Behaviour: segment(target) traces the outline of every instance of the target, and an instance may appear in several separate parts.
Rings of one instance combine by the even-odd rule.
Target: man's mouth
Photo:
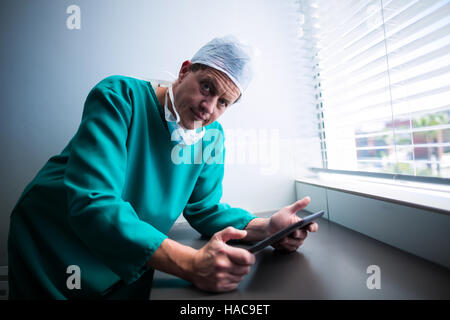
[[[191,109],[191,111],[194,117],[194,120],[199,121],[205,121],[205,119],[198,113],[193,110],[195,109]]]

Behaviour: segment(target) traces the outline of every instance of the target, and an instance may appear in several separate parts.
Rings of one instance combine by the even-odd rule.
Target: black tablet
[[[297,229],[306,227],[324,214],[324,210],[320,211],[305,217],[300,221],[289,226],[283,229],[269,237],[257,243],[251,247],[246,249],[252,253],[256,253],[268,246],[273,244],[279,241],[293,232]]]

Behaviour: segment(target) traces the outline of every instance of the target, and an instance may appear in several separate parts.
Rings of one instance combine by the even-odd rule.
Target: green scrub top
[[[64,299],[71,298],[92,299],[109,297],[130,298],[143,297],[133,291],[134,286],[148,292],[152,280],[142,275],[152,272],[146,265],[152,255],[166,238],[166,234],[180,214],[202,235],[210,236],[230,225],[241,230],[256,216],[244,210],[220,203],[224,170],[224,137],[222,127],[217,121],[207,126],[204,138],[193,145],[182,147],[171,139],[163,111],[150,82],[122,76],[111,76],[98,83],[90,92],[85,103],[81,123],[75,135],[60,154],[49,159],[21,195],[11,215],[8,242],[9,290],[11,299]],[[73,264],[79,268],[80,289],[67,284],[77,276],[70,268]],[[145,284],[136,284],[138,279],[144,279]]]

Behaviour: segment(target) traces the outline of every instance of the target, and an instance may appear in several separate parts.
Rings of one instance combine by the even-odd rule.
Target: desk
[[[450,270],[385,244],[322,218],[318,222],[320,230],[316,233],[311,233],[297,252],[286,254],[276,253],[271,246],[256,255],[256,262],[251,271],[240,284],[237,290],[220,294],[201,291],[188,282],[159,271],[155,271],[151,296],[152,300],[210,299],[225,300],[231,299],[264,300],[330,299],[450,299]],[[208,240],[201,238],[199,234],[187,224],[177,224],[169,232],[169,237],[183,244],[200,249]],[[381,277],[381,289],[368,289],[367,280],[371,275],[366,272],[369,265],[379,265]],[[424,232],[430,232],[424,228]]]

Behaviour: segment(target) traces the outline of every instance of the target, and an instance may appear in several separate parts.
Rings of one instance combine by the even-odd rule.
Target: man
[[[310,200],[305,198],[277,212],[270,218],[260,218],[244,210],[221,203],[223,170],[223,130],[217,120],[223,112],[239,99],[250,80],[249,57],[241,44],[231,36],[213,40],[200,49],[192,60],[183,63],[176,81],[167,87],[157,86],[148,82],[127,77],[114,76],[104,79],[92,89],[86,100],[81,123],[78,131],[60,155],[52,157],[23,192],[11,215],[8,243],[10,299],[64,299],[71,298],[94,299],[147,299],[150,291],[153,269],[157,269],[190,281],[200,289],[215,292],[234,290],[255,261],[254,255],[243,249],[229,246],[225,243],[232,238],[250,241],[260,240],[299,220],[295,213],[305,207]],[[198,251],[168,238],[166,234],[181,212],[192,226],[202,234],[211,237],[210,241]],[[308,235],[306,231],[299,230],[273,246],[279,250],[295,251]],[[175,161],[181,154],[195,160],[191,162]],[[308,230],[314,232],[319,227],[313,223]]]

